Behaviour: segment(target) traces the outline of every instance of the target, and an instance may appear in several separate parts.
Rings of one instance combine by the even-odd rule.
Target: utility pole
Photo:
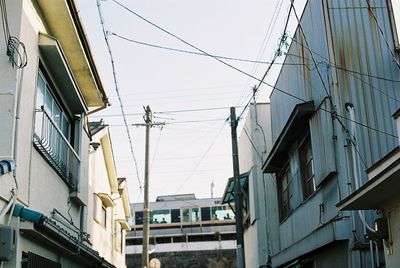
[[[240,182],[239,159],[238,152],[237,129],[238,121],[236,115],[235,107],[231,107],[230,110],[231,137],[232,141],[232,149],[233,167],[233,171],[235,183],[235,206],[236,228],[236,235],[237,247],[236,251],[237,257],[237,268],[245,268],[244,244],[243,233],[243,221],[242,208],[241,187]]]
[[[142,259],[142,267],[145,268],[149,267],[149,229],[150,219],[149,196],[149,165],[150,143],[150,130],[152,126],[152,113],[149,106],[147,106],[145,112],[146,112],[145,119],[146,128],[145,159],[144,194],[144,210],[143,208],[144,213],[143,236]]]
[[[150,172],[149,168],[150,146],[150,129],[154,126],[164,126],[166,122],[162,122],[154,123],[152,120],[152,111],[148,105],[145,109],[145,114],[144,119],[145,123],[132,124],[132,126],[141,127],[146,126],[145,156],[145,160],[144,193],[144,198],[143,221],[143,237],[142,258],[141,263],[142,268],[149,268],[149,247],[150,219],[149,196],[149,188]]]

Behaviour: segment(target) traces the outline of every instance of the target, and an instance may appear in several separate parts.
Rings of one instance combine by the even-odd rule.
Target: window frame
[[[290,193],[290,184],[293,183],[293,176],[292,176],[290,167],[289,163],[290,162],[286,163],[284,167],[277,176],[278,201],[279,211],[279,217],[281,222],[283,222],[287,217],[291,215],[294,209],[293,205],[291,202],[293,195],[293,193]],[[284,205],[283,198],[283,193],[287,191],[287,200]],[[286,180],[286,187],[287,188],[283,189],[283,181]]]
[[[301,176],[301,180],[303,196],[303,200],[307,199],[315,193],[317,189],[316,185],[315,172],[315,165],[311,139],[309,134],[307,134],[301,143],[298,149],[299,153],[299,160]],[[311,164],[312,175],[308,176],[308,164]],[[307,150],[311,151],[311,159],[307,159]],[[310,188],[310,181],[312,184],[312,188]]]

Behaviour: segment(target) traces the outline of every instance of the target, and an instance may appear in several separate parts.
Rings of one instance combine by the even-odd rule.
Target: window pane
[[[178,209],[172,209],[171,212],[171,222],[174,223],[179,223],[180,221],[180,210]]]
[[[201,215],[202,221],[207,221],[211,220],[210,207],[202,207],[201,210]]]
[[[139,212],[135,212],[135,224],[138,225],[142,225],[143,223],[143,211],[137,211]]]
[[[213,207],[212,208],[212,220],[219,220],[234,219],[233,211],[226,206],[215,206]]]
[[[46,87],[45,94],[45,100],[44,107],[47,113],[51,116],[52,116],[52,112],[53,98],[50,93],[48,87]]]
[[[189,212],[190,214],[190,209],[188,208],[183,208],[182,211],[182,222],[188,222],[190,221]]]
[[[150,221],[155,224],[162,223],[171,223],[171,215],[170,210],[155,210],[151,212]]]
[[[191,218],[192,222],[198,222],[200,221],[200,217],[199,208],[192,208]]]

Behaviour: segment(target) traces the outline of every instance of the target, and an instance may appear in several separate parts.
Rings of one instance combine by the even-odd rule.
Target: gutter
[[[79,12],[77,8],[74,0],[66,0],[67,4],[70,10],[72,18],[74,22],[83,48],[85,52],[94,77],[104,105],[88,113],[88,115],[106,108],[110,104],[104,88],[94,60],[91,51],[89,43],[79,16]]]

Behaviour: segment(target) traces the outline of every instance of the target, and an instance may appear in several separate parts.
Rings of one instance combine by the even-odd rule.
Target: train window
[[[210,215],[211,210],[210,207],[202,207],[201,210],[201,215],[202,221],[210,221],[211,219],[211,213]]]
[[[178,209],[172,209],[171,212],[171,222],[174,223],[179,223],[180,221],[180,210]]]
[[[198,208],[192,208],[191,211],[191,221],[194,222],[199,222],[200,220],[200,209]]]
[[[143,211],[138,211],[136,212],[135,213],[135,224],[138,225],[142,225],[143,223]]]
[[[190,210],[189,208],[183,208],[182,211],[182,222],[190,222],[190,216],[189,218]]]
[[[171,222],[171,213],[169,209],[165,209],[167,210],[155,210],[151,212],[151,217],[150,215],[151,223],[156,224],[172,223]]]
[[[211,210],[212,218],[212,220],[229,220],[234,219],[234,215],[232,210],[227,206],[213,206]]]

